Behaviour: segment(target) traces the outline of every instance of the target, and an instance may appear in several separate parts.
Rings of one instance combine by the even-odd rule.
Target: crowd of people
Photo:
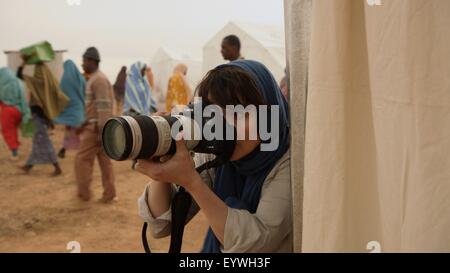
[[[260,63],[246,60],[240,53],[241,44],[238,36],[230,35],[222,39],[221,54],[230,64],[220,66],[208,72],[196,89],[196,96],[219,105],[236,104],[235,97],[243,104],[266,105],[280,105],[282,109],[279,122],[282,129],[279,136],[281,144],[275,152],[256,152],[261,140],[238,141],[232,157],[233,162],[218,169],[215,174],[206,178],[198,176],[191,163],[192,159],[184,146],[177,141],[177,153],[168,162],[160,163],[139,160],[135,169],[158,182],[149,184],[140,200],[140,215],[149,222],[154,234],[161,236],[169,234],[167,213],[170,209],[170,199],[173,189],[169,184],[159,182],[170,181],[188,189],[199,207],[204,210],[211,227],[204,244],[204,252],[233,251],[288,251],[290,247],[290,225],[286,224],[282,233],[276,224],[290,222],[289,153],[289,131],[287,99],[287,82],[285,77],[280,83],[274,82],[272,74]],[[83,55],[82,73],[72,60],[65,61],[62,79],[58,81],[45,63],[35,64],[32,77],[23,73],[28,56],[22,56],[24,62],[15,73],[7,68],[0,69],[0,113],[3,138],[11,150],[11,160],[17,160],[19,151],[19,131],[31,126],[33,133],[32,149],[25,164],[19,168],[27,174],[38,164],[53,164],[55,177],[63,172],[57,160],[64,158],[67,150],[76,150],[74,171],[77,184],[77,194],[81,201],[89,201],[92,197],[90,186],[93,180],[94,160],[98,159],[104,191],[100,201],[108,204],[116,199],[113,164],[103,151],[100,134],[107,120],[114,115],[150,115],[159,111],[170,112],[174,106],[189,104],[195,93],[187,80],[188,67],[181,63],[175,66],[168,82],[165,109],[158,109],[154,96],[154,79],[152,69],[142,61],[121,68],[113,85],[101,70],[101,56],[96,47],[89,47]],[[47,132],[56,124],[65,126],[63,145],[57,153]],[[209,183],[210,187],[204,190],[194,183],[199,180]],[[229,92],[221,95],[218,86]],[[185,177],[193,182],[187,185]],[[263,237],[270,242],[258,240]]]

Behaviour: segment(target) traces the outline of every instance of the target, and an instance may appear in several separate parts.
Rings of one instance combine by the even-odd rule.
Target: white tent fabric
[[[302,74],[291,73],[291,82],[299,82],[307,74],[309,79],[291,91],[291,110],[296,111],[302,108],[299,92],[307,92],[305,120],[304,171],[303,181],[294,180],[292,185],[303,182],[303,196],[294,198],[294,202],[301,202],[297,209],[302,208],[302,252],[368,252],[366,245],[377,240],[383,252],[450,252],[450,50],[450,0],[392,0],[388,1],[342,0],[336,1],[312,0],[310,51],[308,58],[289,59],[290,72],[306,66],[308,70]],[[288,39],[291,52],[304,42],[305,36],[297,35]],[[285,0],[286,9],[303,7],[292,3],[299,0]],[[291,152],[295,153],[303,149],[294,141]],[[300,14],[300,10],[287,10],[285,14]],[[287,23],[292,22],[292,17],[287,17]]]
[[[190,85],[192,90],[194,90],[196,86],[202,78],[202,69],[201,60],[186,54],[180,53],[173,49],[166,47],[161,47],[156,52],[151,60],[150,65],[154,73],[155,87],[155,97],[158,103],[159,110],[165,110],[165,103],[168,84],[169,79],[171,76],[174,68],[177,64],[182,63],[186,64],[188,67],[187,79]]]
[[[256,24],[236,22],[231,22],[226,25],[207,42],[203,49],[203,74],[219,65],[225,63],[221,54],[221,44],[224,37],[231,34],[238,36],[241,41],[241,53],[244,58],[255,60],[262,62],[270,69],[277,81],[281,79],[284,75],[285,63],[284,31],[282,27],[257,25]]]

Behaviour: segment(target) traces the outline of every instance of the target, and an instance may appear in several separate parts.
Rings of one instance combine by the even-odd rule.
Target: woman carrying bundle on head
[[[23,65],[19,67],[18,73],[18,77],[24,80],[28,89],[31,93],[30,100],[30,106],[32,114],[32,119],[36,129],[33,138],[32,151],[25,165],[20,168],[28,174],[33,166],[39,164],[53,164],[55,170],[53,174],[55,176],[62,174],[62,171],[58,162],[54,148],[47,131],[54,126],[52,120],[56,118],[63,110],[69,102],[69,98],[61,91],[58,80],[54,76],[46,64],[41,62],[35,65],[33,76],[28,76],[23,74]],[[27,57],[23,55],[25,65]]]

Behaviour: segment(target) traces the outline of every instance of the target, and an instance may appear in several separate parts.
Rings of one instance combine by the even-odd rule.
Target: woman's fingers
[[[159,159],[160,162],[163,163],[168,161],[173,156],[171,155],[164,155],[166,156],[161,156]]]
[[[135,166],[135,170],[145,175],[151,176],[151,177],[155,175],[154,173],[156,169],[161,168],[160,163],[158,163],[148,160],[138,160]]]
[[[155,116],[165,116],[170,115],[170,112],[163,111],[160,111],[156,112],[150,115]]]
[[[135,170],[157,181],[161,181],[175,183],[181,185],[183,185],[191,181],[193,176],[196,174],[193,162],[182,136],[182,134],[178,134],[176,138],[176,154],[173,156],[165,156],[156,161],[154,160],[138,160],[136,165]],[[170,157],[168,161],[164,161],[169,157]]]
[[[178,133],[175,139],[176,141],[176,153],[187,152],[187,148],[183,138],[183,132],[179,132],[181,133]]]

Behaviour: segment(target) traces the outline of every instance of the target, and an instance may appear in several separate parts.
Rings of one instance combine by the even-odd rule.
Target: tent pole
[[[303,185],[304,163],[305,128],[306,112],[307,86],[310,36],[310,24],[312,5],[312,0],[284,0],[286,38],[287,80],[289,88],[290,114],[291,122],[291,178],[293,209],[293,248],[294,252],[302,252],[302,229],[303,207]]]

